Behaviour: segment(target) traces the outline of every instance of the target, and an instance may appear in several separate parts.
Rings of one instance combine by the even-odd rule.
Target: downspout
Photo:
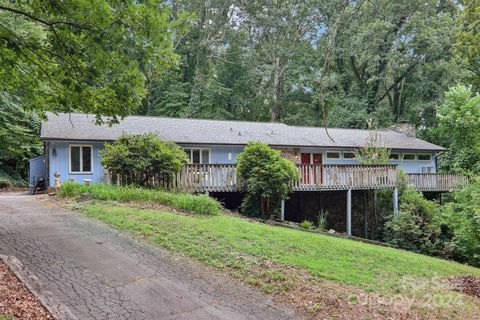
[[[44,176],[46,183],[47,186],[50,186],[49,179],[49,143],[48,141],[44,141],[44,146],[45,164],[45,169]]]

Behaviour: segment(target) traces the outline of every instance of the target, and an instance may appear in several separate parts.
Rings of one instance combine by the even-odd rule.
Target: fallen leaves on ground
[[[452,278],[451,282],[453,286],[456,290],[475,297],[480,298],[480,277],[472,276],[464,276],[460,277]]]
[[[52,315],[45,309],[34,295],[25,287],[4,262],[0,259],[0,315],[4,315],[8,320],[10,316],[14,319],[37,320],[54,319]]]

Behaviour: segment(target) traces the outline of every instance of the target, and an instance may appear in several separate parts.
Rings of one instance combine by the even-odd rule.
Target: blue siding
[[[389,163],[398,165],[404,172],[409,173],[422,173],[422,166],[432,166],[434,174],[436,172],[435,153],[412,151],[392,151],[392,153],[406,153],[427,154],[431,154],[431,161],[405,160],[390,160]],[[320,153],[323,153],[323,164],[358,164],[359,162],[353,159],[343,160],[345,159],[327,159],[326,156],[327,149]],[[339,152],[348,151],[352,151],[350,150],[342,150]],[[337,150],[327,150],[329,151],[339,151]]]
[[[52,187],[54,183],[53,173],[56,171],[60,172],[62,182],[71,178],[83,183],[83,179],[90,179],[94,182],[101,182],[105,181],[104,167],[100,164],[99,150],[103,150],[103,142],[69,142],[63,141],[61,142],[49,142],[49,182]],[[91,145],[93,148],[93,164],[92,168],[93,172],[90,174],[69,174],[69,145],[77,144]],[[243,151],[244,146],[226,145],[206,145],[202,146],[194,145],[181,145],[185,148],[205,148],[210,149],[210,163],[236,163],[238,155]],[[422,173],[422,166],[433,166],[433,172],[436,172],[435,161],[435,153],[431,153],[431,161],[423,161],[391,160],[390,164],[396,164],[407,173]],[[326,159],[326,151],[352,151],[350,150],[337,150],[321,148],[300,148],[300,152],[323,153],[323,164],[358,164],[358,161],[351,159]],[[400,153],[421,153],[413,151],[401,151]],[[228,159],[228,153],[231,153],[231,159]],[[53,155],[53,148],[56,152],[56,156]],[[394,150],[393,153],[398,153]]]
[[[244,147],[243,146],[227,145],[208,145],[202,146],[186,145],[182,145],[182,147],[187,149],[190,148],[203,148],[210,149],[210,162],[218,164],[220,163],[224,164],[231,163],[236,163],[237,158],[238,154],[242,152]],[[231,153],[231,160],[228,159],[228,154]]]
[[[49,142],[49,185],[54,186],[54,177],[53,175],[55,171],[59,171],[61,181],[64,181],[73,178],[78,182],[83,183],[83,179],[90,179],[94,182],[101,182],[105,181],[105,176],[104,169],[100,162],[99,151],[104,149],[102,142]],[[73,145],[91,145],[93,154],[92,173],[90,174],[70,174],[69,169],[69,145]],[[56,154],[54,156],[54,148]]]

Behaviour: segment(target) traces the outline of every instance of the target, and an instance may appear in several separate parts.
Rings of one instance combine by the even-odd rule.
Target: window
[[[423,161],[431,161],[431,154],[418,154],[417,157],[418,160]]]
[[[80,145],[70,145],[70,173],[92,173],[92,146]]]
[[[197,164],[201,164],[210,163],[210,150],[208,149],[183,149],[186,153],[190,163]]]
[[[343,152],[343,158],[346,159],[355,159],[355,153],[353,152],[345,152],[347,151]]]
[[[411,153],[406,153],[404,154],[403,155],[403,159],[406,160],[415,160],[415,154]]]
[[[327,155],[327,159],[340,159],[340,152],[327,152],[326,157]]]
[[[389,157],[390,160],[399,160],[399,154],[397,153],[391,153]]]

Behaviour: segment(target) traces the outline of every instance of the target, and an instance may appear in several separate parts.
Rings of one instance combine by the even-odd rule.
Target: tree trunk
[[[279,118],[279,106],[278,102],[280,93],[280,78],[281,76],[280,61],[279,57],[276,57],[274,67],[273,74],[272,95],[272,101],[270,110],[271,114],[271,122],[278,122]]]

